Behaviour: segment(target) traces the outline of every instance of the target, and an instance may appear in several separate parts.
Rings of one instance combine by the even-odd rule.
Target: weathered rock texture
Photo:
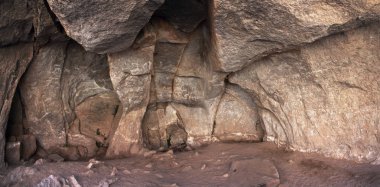
[[[380,31],[380,23],[374,23],[362,28],[331,36],[296,50],[271,56],[256,62],[247,68],[234,74],[229,80],[252,93],[260,105],[259,109],[265,128],[267,141],[277,141],[281,144],[285,144],[296,150],[321,152],[327,155],[339,158],[346,158],[369,161],[373,161],[379,159],[379,122],[380,118],[379,111],[380,99],[379,95]]]
[[[87,50],[100,53],[118,52],[131,46],[136,36],[149,20],[154,11],[163,3],[163,0],[146,0],[142,1],[138,0],[116,0],[112,1],[94,0],[79,1],[71,0],[67,1],[55,0],[48,0],[49,5],[60,21],[68,36],[72,38],[82,45]]]
[[[236,71],[248,64],[269,54],[286,50],[308,43],[314,42],[318,39],[340,31],[351,29],[357,27],[362,21],[379,18],[380,12],[380,5],[379,1],[373,0],[366,1],[346,0],[341,1],[335,0],[329,1],[315,0],[311,1],[307,0],[290,1],[286,0],[264,0],[260,1],[242,0],[232,1],[218,0],[214,0],[214,24],[215,38],[217,42],[218,56],[220,60],[220,69],[227,72]]]
[[[136,1],[118,0],[110,1],[92,0],[79,1],[69,0],[4,0],[0,4],[0,159],[4,158],[5,136],[9,145],[20,143],[19,149],[12,149],[14,160],[31,158],[37,148],[38,155],[58,154],[66,159],[75,160],[105,154],[110,158],[142,153],[145,148],[161,150],[189,148],[213,141],[273,141],[296,150],[320,152],[330,156],[379,163],[379,97],[378,70],[380,43],[380,2],[375,0],[360,1],[352,0],[316,0],[310,1],[260,0],[165,0]],[[17,94],[12,101],[18,84]],[[30,61],[30,66],[23,76]]]
[[[12,47],[0,48],[0,159],[0,167],[4,166],[3,158],[4,158],[5,135],[8,116],[12,103],[12,101],[16,88],[21,77],[33,57],[33,44],[20,44]]]
[[[21,96],[25,112],[24,116],[23,125],[26,132],[35,135],[41,147],[49,152],[58,152],[63,155],[70,154],[65,152],[73,151],[78,153],[78,156],[73,156],[69,159],[85,158],[94,156],[98,148],[96,144],[101,145],[105,145],[118,107],[119,102],[113,90],[108,74],[108,68],[105,56],[95,54],[86,52],[78,45],[72,42],[66,42],[53,43],[43,46],[39,51],[24,77],[20,87]]]

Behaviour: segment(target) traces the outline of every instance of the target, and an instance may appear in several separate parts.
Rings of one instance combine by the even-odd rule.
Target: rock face
[[[17,85],[22,75],[26,69],[28,65],[32,59],[33,55],[33,44],[21,44],[15,46],[0,48],[0,159],[0,166],[1,168],[4,164],[3,160],[4,156],[5,135],[8,116],[11,106],[13,97],[16,90]]]
[[[374,23],[369,26],[335,35],[293,51],[274,55],[253,64],[247,68],[234,74],[229,80],[252,93],[260,105],[260,112],[265,128],[267,141],[277,141],[294,149],[304,151],[314,151],[338,158],[356,159],[360,161],[375,161],[379,156],[379,110],[380,99],[379,94],[379,70],[380,56],[378,52],[380,47],[380,23]]]
[[[60,21],[68,36],[72,38],[82,45],[87,50],[99,53],[104,53],[117,52],[125,49],[131,46],[136,36],[149,20],[154,11],[163,3],[163,0],[152,0],[146,1],[132,0],[123,0],[109,1],[97,0],[77,1],[71,0],[67,1],[55,0],[48,0],[49,5]]]
[[[25,118],[23,121],[24,128],[27,132],[35,135],[41,147],[49,152],[59,152],[66,156],[70,150],[78,152],[79,156],[84,158],[94,156],[98,148],[95,144],[105,145],[119,104],[116,94],[113,93],[113,89],[108,74],[108,68],[105,56],[85,52],[79,45],[71,42],[64,41],[49,44],[41,48],[24,76],[23,82],[20,86],[20,90],[25,112]],[[75,149],[67,148],[67,146],[73,146]]]
[[[314,1],[302,0],[297,1],[277,0],[268,0],[258,1],[242,0],[234,1],[214,0],[214,19],[215,37],[218,43],[217,47],[220,60],[220,69],[227,72],[235,71],[239,70],[246,65],[272,53],[284,51],[306,43],[310,43],[318,39],[331,34],[356,27],[362,21],[373,19],[378,19],[380,14],[379,1],[364,1],[358,2],[354,0],[336,1],[322,1],[318,0]]]
[[[120,110],[121,114],[120,121],[114,129],[114,134],[111,136],[110,145],[107,151],[107,157],[125,156],[131,154],[137,154],[140,150],[140,145],[142,142],[141,125],[149,100],[151,78],[150,74],[153,58],[154,46],[150,46],[135,50],[134,49],[114,54],[109,55],[110,76],[111,76],[112,83],[118,95],[121,102],[121,106]]]
[[[251,96],[240,89],[237,86],[229,85],[228,86],[219,104],[218,110],[216,114],[215,119],[214,135],[221,140],[226,141],[261,141],[263,137],[264,133],[260,122],[260,118],[258,114],[256,105]]]
[[[380,42],[380,2],[373,0],[362,1],[350,0],[308,1],[264,0],[260,1],[242,0],[153,0],[139,1],[115,0],[111,1],[93,0],[76,1],[72,0],[2,0],[0,4],[0,159],[4,158],[5,143],[19,142],[18,159],[29,159],[37,151],[36,156],[59,155],[67,160],[77,160],[102,155],[112,158],[142,153],[145,148],[160,150],[190,148],[214,141],[274,141],[295,150],[319,152],[332,157],[379,163],[380,148],[378,144],[379,119],[378,112],[379,99],[378,69]],[[0,160],[0,167],[5,164]]]
[[[10,45],[19,42],[23,42],[32,41],[33,36],[31,33],[33,26],[33,9],[29,8],[31,5],[31,1],[25,0],[20,0],[10,1],[6,0],[0,2],[0,46]]]

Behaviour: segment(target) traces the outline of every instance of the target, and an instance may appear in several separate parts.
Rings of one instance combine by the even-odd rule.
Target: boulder
[[[303,0],[294,1],[280,0],[263,0],[259,1],[243,0],[232,1],[230,0],[215,0],[211,5],[213,9],[214,21],[213,26],[215,30],[214,40],[217,42],[215,46],[220,61],[219,68],[224,71],[229,72],[238,71],[250,63],[270,54],[287,50],[313,42],[328,35],[350,29],[360,26],[364,22],[380,18],[379,1],[364,1],[358,2],[354,0],[338,1],[327,1],[317,0],[313,1]]]
[[[114,1],[92,0],[77,1],[73,0],[66,1],[56,0],[47,0],[51,9],[58,18],[65,30],[67,35],[83,46],[86,50],[99,53],[112,53],[121,51],[126,49],[132,45],[136,37],[140,31],[148,22],[154,11],[160,7],[164,1],[160,0],[138,1],[140,0],[118,0]]]
[[[351,159],[368,162],[377,160],[380,154],[379,139],[379,107],[380,102],[379,93],[379,68],[380,58],[379,54],[380,42],[380,26],[377,21],[366,26],[350,31],[328,37],[296,50],[273,55],[257,62],[242,70],[231,75],[229,81],[240,86],[251,93],[252,97],[256,98],[266,135],[265,140],[287,145],[291,149],[310,152],[319,152],[331,157]]]
[[[185,130],[179,113],[174,109],[172,105],[158,104],[149,107],[144,117],[143,121],[142,126],[144,141],[147,147],[151,149],[155,149],[164,150],[169,148],[174,149],[180,149],[186,147],[187,138],[187,134]]]
[[[151,82],[151,77],[150,72],[152,68],[154,46],[150,46],[142,48],[131,49],[121,52],[107,55],[110,68],[110,75],[113,85],[121,103],[121,107],[119,109],[121,113],[120,121],[113,129],[106,155],[108,157],[114,157],[127,156],[131,154],[137,154],[142,147],[142,140],[141,125],[147,106],[149,102]]]
[[[24,106],[25,115],[24,126],[29,132],[35,135],[39,143],[44,149],[49,150],[56,146],[63,146],[66,142],[66,134],[65,129],[68,124],[63,116],[64,112],[64,105],[62,101],[61,90],[61,76],[63,73],[63,68],[66,52],[67,42],[62,42],[60,43],[50,44],[41,48],[26,72],[20,86],[20,91]]]
[[[93,53],[87,52],[79,45],[71,41],[63,42],[52,42],[40,48],[38,53],[25,75],[20,87],[20,92],[24,107],[25,115],[23,123],[25,129],[36,137],[40,146],[48,152],[51,153],[61,152],[72,159],[77,158],[79,154],[77,149],[84,150],[89,150],[82,157],[90,157],[95,155],[96,150],[94,147],[95,141],[105,145],[119,104],[119,100],[113,90],[109,75],[108,74],[109,69],[106,60],[106,56]],[[75,154],[71,155],[65,150],[61,149],[65,146],[69,146],[74,150]],[[68,137],[82,136],[86,136],[82,138],[72,138],[67,143]],[[86,143],[82,145],[84,138]]]
[[[233,85],[228,85],[225,92],[222,97],[219,104],[215,118],[214,131],[214,136],[223,141],[255,141],[257,142],[262,141],[264,134],[263,128],[261,126],[260,121],[260,117],[257,111],[257,107],[252,97],[237,86]]]

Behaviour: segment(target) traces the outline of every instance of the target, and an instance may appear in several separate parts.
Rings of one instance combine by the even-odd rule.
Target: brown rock
[[[313,42],[320,38],[339,32],[357,27],[365,20],[379,19],[380,15],[380,10],[373,7],[379,7],[379,1],[367,1],[359,3],[354,0],[348,0],[343,3],[336,1],[323,1],[319,0],[313,1],[302,0],[298,1],[276,0],[265,0],[259,1],[241,0],[235,1],[227,0],[215,0],[212,6],[214,6],[214,22],[216,46],[221,64],[220,69],[227,72],[236,71],[241,69],[246,65],[274,52],[284,51],[304,44]]]
[[[126,156],[132,153],[137,153],[142,146],[141,124],[149,101],[149,97],[151,80],[150,72],[152,67],[154,48],[154,46],[129,50],[113,54],[109,54],[108,59],[109,62],[111,79],[114,87],[118,95],[122,105],[120,108],[122,114],[118,125],[114,127],[107,152],[106,156],[109,157]]]
[[[275,141],[296,150],[317,152],[337,158],[346,158],[361,161],[372,161],[378,159],[380,151],[377,131],[379,131],[378,123],[379,119],[378,108],[380,102],[379,93],[379,82],[378,75],[380,71],[379,67],[380,57],[378,52],[380,47],[380,28],[377,22],[358,29],[329,37],[304,47],[299,50],[270,56],[231,76],[230,81],[249,91],[258,99],[259,109],[265,128],[267,141]]]
[[[25,78],[20,87],[21,96],[23,101],[25,113],[24,122],[25,129],[29,132],[35,135],[42,148],[49,152],[56,151],[67,144],[68,131],[70,135],[79,134],[85,135],[84,139],[88,138],[92,138],[91,142],[97,141],[101,144],[105,145],[110,132],[111,128],[119,103],[117,96],[113,91],[112,84],[109,77],[106,56],[87,52],[78,45],[72,42],[55,42],[42,47],[25,75]],[[93,156],[95,151],[94,147],[91,143],[87,143],[83,146],[81,139],[70,139],[69,146],[81,146],[89,150],[80,152],[88,152],[83,155]],[[63,154],[70,156],[70,154]]]
[[[171,105],[163,106],[165,105],[160,105],[156,107],[150,106],[144,117],[142,127],[145,143],[149,148],[154,149],[166,149],[170,148],[175,149],[181,149],[186,147],[187,138],[187,134],[183,126],[183,123],[179,114]]]
[[[146,1],[130,0],[121,0],[106,2],[101,0],[75,1],[72,0],[68,1],[48,0],[49,5],[62,24],[68,36],[72,38],[82,45],[87,50],[99,53],[107,53],[118,52],[126,49],[131,46],[139,32],[149,20],[154,11],[163,3],[163,0]]]
[[[214,135],[218,138],[223,141],[261,141],[263,137],[264,132],[260,124],[260,121],[257,110],[257,107],[250,95],[246,93],[242,90],[237,87],[238,86],[228,85],[224,94],[220,102],[215,119]]]
[[[61,42],[63,43],[50,44],[41,48],[26,72],[24,76],[26,78],[21,82],[20,91],[24,106],[25,114],[24,126],[31,133],[35,135],[39,143],[44,149],[48,150],[56,146],[63,146],[66,142],[65,127],[67,123],[64,118],[63,114],[64,112],[61,94],[61,76],[63,72],[63,68],[65,57],[65,50],[67,46],[67,42]]]
[[[29,8],[30,4],[29,0],[3,0],[0,4],[0,46],[4,46],[17,43],[18,42],[31,42],[33,36],[31,33],[33,26],[33,9]]]
[[[16,164],[20,163],[21,155],[20,156],[21,148],[21,143],[19,142],[7,142],[5,148],[5,160],[10,164]]]
[[[21,45],[12,46],[8,47],[0,48],[0,167],[4,167],[4,162],[5,134],[6,125],[13,98],[18,83],[21,77],[33,56],[33,46],[30,44],[23,44]]]
[[[22,148],[21,155],[24,160],[30,160],[28,159],[32,157],[30,156],[33,156],[37,149],[36,138],[34,135],[23,135],[22,137],[21,146]]]

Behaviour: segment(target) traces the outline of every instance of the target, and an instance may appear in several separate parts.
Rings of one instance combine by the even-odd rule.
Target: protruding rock
[[[152,68],[154,46],[149,47],[134,49],[130,49],[119,53],[109,54],[108,59],[110,70],[110,74],[112,82],[121,102],[121,105],[119,109],[122,113],[119,123],[114,127],[107,152],[106,157],[115,157],[126,156],[133,153],[137,154],[142,147],[141,125],[149,100],[151,82],[151,77],[150,72]]]
[[[147,1],[133,0],[119,0],[113,1],[91,0],[76,1],[72,0],[67,1],[51,0],[47,0],[52,10],[58,18],[65,30],[68,36],[72,38],[82,45],[87,50],[99,53],[112,53],[121,51],[126,49],[132,45],[136,37],[140,31],[148,22],[153,12],[165,1],[161,0],[151,0]]]
[[[256,104],[254,102],[251,96],[247,93],[240,89],[236,86],[228,85],[219,105],[215,119],[214,136],[223,141],[257,141],[255,142],[261,141],[264,135],[264,131],[261,126]]]
[[[374,7],[379,7],[380,2],[376,1],[367,1],[359,3],[354,0],[348,0],[343,3],[339,1],[324,1],[318,0],[314,1],[300,0],[296,1],[278,0],[262,0],[258,1],[246,0],[213,0],[214,4],[210,5],[213,9],[215,34],[216,47],[221,64],[220,69],[227,72],[237,71],[243,68],[244,66],[269,54],[290,49],[304,44],[313,42],[332,33],[340,32],[354,28],[360,25],[365,20],[380,19],[380,10]]]
[[[284,144],[293,149],[303,151],[314,151],[337,158],[344,158],[362,161],[374,161],[380,156],[380,147],[378,137],[380,116],[379,115],[380,92],[379,88],[380,58],[379,54],[380,42],[380,26],[377,21],[369,25],[347,32],[329,37],[301,48],[300,50],[277,54],[257,62],[230,77],[230,82],[238,84],[257,98],[261,117],[267,134],[266,141],[273,141]]]
[[[170,148],[175,149],[182,149],[186,146],[187,138],[187,134],[184,128],[183,123],[178,112],[170,105],[164,106],[165,105],[160,105],[156,107],[151,106],[146,113],[142,124],[144,138],[145,142],[149,148],[153,149],[157,149],[161,148],[166,149]]]

